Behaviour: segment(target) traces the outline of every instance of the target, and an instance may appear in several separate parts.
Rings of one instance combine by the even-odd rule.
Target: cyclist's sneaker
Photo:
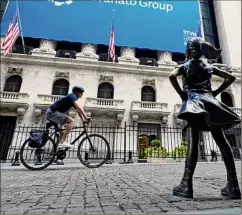
[[[61,148],[72,148],[72,145],[66,142],[62,143],[59,143],[58,147]]]

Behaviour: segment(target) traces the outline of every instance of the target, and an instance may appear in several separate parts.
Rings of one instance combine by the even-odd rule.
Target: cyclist
[[[71,93],[60,99],[51,105],[49,107],[46,112],[46,116],[47,120],[54,122],[61,125],[62,127],[65,123],[66,127],[60,137],[60,141],[59,148],[70,148],[73,146],[68,143],[67,144],[66,140],[74,125],[75,120],[67,115],[67,114],[72,107],[75,108],[80,118],[84,121],[88,123],[90,122],[90,118],[87,117],[83,109],[79,104],[78,102],[80,98],[82,98],[84,90],[84,88],[80,86],[74,86],[72,89],[72,93]]]

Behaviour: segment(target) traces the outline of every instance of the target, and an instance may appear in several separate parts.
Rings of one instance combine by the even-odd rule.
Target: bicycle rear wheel
[[[52,138],[48,138],[46,143],[43,147],[39,148],[34,148],[29,146],[30,141],[31,141],[29,137],[23,144],[21,147],[20,152],[20,159],[22,163],[27,169],[32,170],[42,170],[44,169],[53,163],[54,160],[56,155],[56,145]]]
[[[87,137],[85,137],[80,143],[78,147],[77,155],[81,163],[85,166],[89,168],[97,168],[101,166],[106,162],[109,157],[110,153],[110,147],[108,142],[103,136],[96,134],[92,134],[88,136],[90,137],[91,145]],[[95,150],[95,151],[92,150],[91,143]]]

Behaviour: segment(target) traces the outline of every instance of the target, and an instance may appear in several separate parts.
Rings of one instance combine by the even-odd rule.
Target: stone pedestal
[[[96,61],[97,61],[99,57],[96,53],[97,50],[97,46],[93,44],[83,44],[81,50],[82,48],[81,52],[76,54],[76,59],[83,59],[81,60],[86,59]]]
[[[135,57],[135,50],[134,48],[122,47],[121,50],[121,57],[118,58],[119,63],[123,63],[127,64],[128,62],[128,64],[139,65],[139,61],[140,62],[138,58]]]
[[[158,66],[166,64],[164,65],[177,65],[177,63],[173,61],[172,60],[172,53],[167,51],[159,51],[157,52],[158,56]]]
[[[54,41],[50,40],[41,40],[40,43],[40,47],[38,48],[33,49],[32,51],[32,55],[35,56],[42,56],[51,57],[55,57],[56,53],[55,48],[56,50],[56,44],[58,44]]]

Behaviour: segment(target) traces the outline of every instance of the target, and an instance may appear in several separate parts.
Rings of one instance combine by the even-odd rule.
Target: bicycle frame
[[[82,127],[83,129],[83,131],[70,143],[70,145],[74,145],[85,133],[86,135],[86,136],[90,144],[92,149],[93,149],[93,146],[91,142],[88,134],[87,131],[85,124],[85,122]],[[57,147],[59,143],[58,139],[59,141],[59,132],[64,130],[66,129],[61,129],[54,127],[54,129],[55,131],[48,136],[52,137],[54,134],[54,142],[57,143]],[[76,129],[78,129],[74,127],[72,130]],[[57,142],[56,140],[57,137]]]

